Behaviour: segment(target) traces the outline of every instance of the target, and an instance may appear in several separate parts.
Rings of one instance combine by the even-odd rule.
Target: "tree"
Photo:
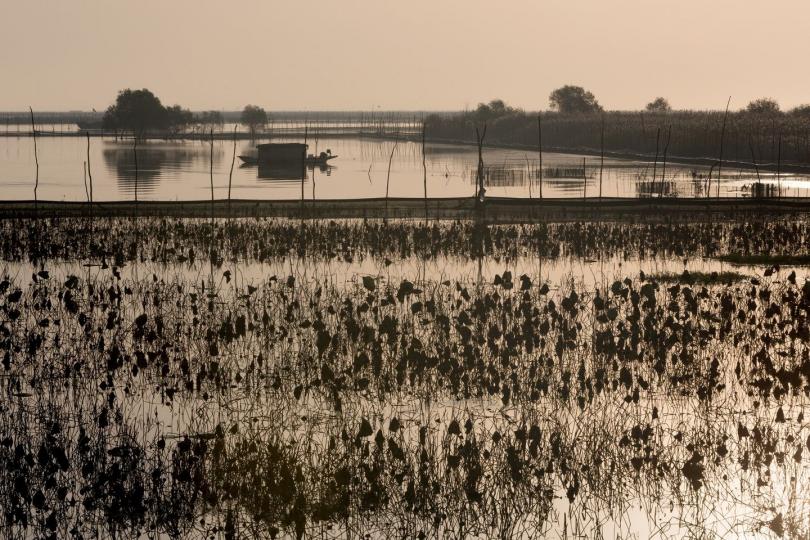
[[[241,123],[249,127],[252,136],[254,135],[258,127],[262,127],[267,123],[268,119],[266,111],[262,108],[254,105],[246,105],[241,114]]]
[[[773,98],[761,98],[750,102],[745,109],[746,112],[757,114],[779,114],[781,111],[778,103]]]
[[[504,101],[499,99],[489,101],[489,103],[479,103],[474,113],[477,120],[483,122],[500,118],[514,113],[518,110],[510,106],[506,105]]]
[[[647,112],[662,113],[669,112],[672,110],[670,104],[665,98],[661,97],[657,97],[651,102],[647,104],[645,108]]]
[[[108,129],[125,130],[131,131],[137,137],[141,137],[148,131],[165,129],[168,124],[168,114],[166,109],[152,92],[146,89],[136,90],[126,89],[119,92],[115,104],[110,106],[105,113],[103,120],[104,127]]]
[[[795,107],[789,111],[790,115],[802,118],[810,118],[810,104],[804,104]]]
[[[224,119],[222,115],[219,111],[203,111],[197,118],[197,122],[205,126],[218,127],[222,126],[224,123]]]
[[[566,85],[553,91],[549,97],[550,107],[562,113],[588,113],[599,112],[603,110],[592,93],[579,86]]]
[[[181,132],[193,122],[193,115],[190,110],[182,108],[179,104],[166,108],[167,122],[167,126],[169,130],[175,133]]]

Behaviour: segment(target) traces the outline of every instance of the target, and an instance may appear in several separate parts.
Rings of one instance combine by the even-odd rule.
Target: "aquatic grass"
[[[632,533],[631,509],[643,504],[650,522],[671,514],[674,535],[770,531],[802,537],[810,527],[806,518],[808,430],[801,414],[810,388],[810,283],[780,270],[742,280],[675,282],[648,275],[603,280],[591,289],[569,280],[556,289],[538,278],[504,269],[491,279],[389,278],[384,270],[341,282],[301,266],[284,273],[243,279],[237,265],[265,251],[266,258],[356,256],[401,259],[435,234],[438,247],[460,257],[519,252],[541,234],[555,235],[560,253],[600,252],[645,230],[648,254],[663,231],[681,230],[676,249],[682,249],[694,231],[723,232],[728,242],[772,242],[784,235],[804,235],[802,226],[789,223],[652,229],[601,226],[471,228],[461,222],[435,226],[394,222],[293,224],[249,220],[232,229],[217,226],[214,257],[204,255],[211,230],[205,223],[144,219],[140,245],[126,241],[131,222],[113,223],[95,267],[65,275],[57,270],[58,236],[77,230],[54,222],[54,242],[39,253],[40,266],[0,278],[0,467],[0,495],[5,529],[16,535],[134,535],[154,533],[185,537],[334,535],[540,537],[564,530],[594,536],[609,516],[618,520],[619,529]],[[715,512],[739,516],[727,529],[710,531]],[[354,232],[334,255],[320,248],[337,236]],[[147,261],[164,258],[174,264],[158,274]],[[758,241],[747,236],[757,226],[770,233]],[[792,476],[797,484],[787,491],[782,480]]]
[[[736,272],[727,271],[717,272],[710,272],[692,271],[685,270],[681,273],[657,273],[648,275],[648,278],[654,281],[666,283],[677,282],[692,285],[697,284],[701,285],[714,284],[729,284],[750,279],[750,276]]]
[[[361,260],[365,258],[405,258],[411,256],[429,260],[442,256],[473,260],[479,257],[492,257],[496,262],[534,253],[545,258],[576,257],[585,259],[678,257],[719,257],[731,253],[741,256],[769,253],[775,256],[810,257],[803,246],[810,246],[810,225],[807,220],[754,220],[745,222],[725,221],[706,223],[639,224],[590,221],[520,225],[477,226],[469,221],[422,222],[397,220],[386,222],[382,220],[308,221],[245,218],[215,221],[165,218],[117,219],[40,219],[36,225],[27,220],[0,220],[0,259],[8,261],[45,260],[78,260],[121,265],[136,260],[169,263],[209,261],[220,267],[225,262],[263,262],[283,259],[292,254],[314,260]],[[39,237],[32,232],[42,225],[50,234]],[[98,227],[106,230],[103,237],[94,234]]]
[[[715,256],[718,260],[729,263],[739,265],[800,266],[806,266],[810,265],[810,255],[802,254],[726,254]]]

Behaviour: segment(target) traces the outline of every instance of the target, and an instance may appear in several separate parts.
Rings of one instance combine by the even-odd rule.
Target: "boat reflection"
[[[243,169],[255,168],[257,171],[257,178],[263,180],[275,180],[300,181],[311,177],[310,172],[316,170],[330,177],[333,167],[324,163],[318,164],[282,163],[273,164],[265,163],[244,163],[238,168]]]

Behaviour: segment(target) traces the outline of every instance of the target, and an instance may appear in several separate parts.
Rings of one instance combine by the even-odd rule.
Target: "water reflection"
[[[756,173],[724,167],[718,182],[716,168],[667,164],[665,172],[661,163],[606,158],[601,177],[602,195],[606,197],[632,197],[658,195],[685,197],[704,197],[708,194],[724,196],[751,196],[750,185],[758,180]],[[427,144],[424,171],[421,144],[400,140],[391,162],[389,193],[391,197],[420,197],[424,195],[425,173],[428,197],[468,197],[477,168],[477,150],[473,147],[448,144]],[[155,142],[142,143],[139,148],[139,190],[151,199],[170,200],[201,200],[210,197],[210,147],[208,142]],[[309,141],[312,150],[329,148],[340,157],[333,162],[336,167],[318,172],[331,177],[329,182],[318,187],[318,198],[340,198],[384,197],[388,178],[388,166],[394,141],[346,137]],[[82,170],[87,157],[86,141],[79,138],[48,137],[39,141],[40,179],[39,198],[53,200],[84,200],[85,194]],[[538,197],[540,190],[537,152],[484,147],[483,157],[488,176],[487,196]],[[108,139],[91,139],[90,158],[96,200],[130,200],[134,187],[135,167],[131,144]],[[599,195],[600,170],[597,158],[589,156],[584,170],[581,156],[548,152],[543,155],[543,197],[578,197]],[[35,168],[32,141],[27,138],[0,137],[0,184],[6,199],[30,199],[32,192],[29,181]],[[237,198],[298,199],[302,193],[291,183],[301,175],[290,171],[258,171],[248,168],[236,168],[232,175],[232,197]],[[214,184],[216,197],[226,197],[233,149],[231,141],[216,140],[214,144]],[[780,177],[760,171],[761,183],[779,183],[783,197],[810,195],[810,177],[792,174]],[[237,155],[250,152],[255,143],[238,143]],[[662,190],[655,188],[663,173],[667,179]],[[302,142],[298,139],[276,139],[272,142]]]
[[[162,179],[179,177],[184,171],[193,170],[202,171],[211,167],[211,147],[197,143],[180,144],[140,143],[136,149],[131,145],[105,144],[102,153],[105,165],[115,178],[122,193],[134,193],[137,176],[137,186],[140,193],[148,194],[154,192],[159,186]],[[223,153],[221,149],[214,147],[213,160],[214,167],[219,167]],[[137,152],[137,167],[135,158]]]
[[[508,187],[523,186],[527,185],[529,178],[525,168],[518,168],[506,166],[485,167],[485,185],[487,188],[494,187]],[[468,171],[469,182],[472,186],[476,185],[477,177],[477,169],[471,167]]]

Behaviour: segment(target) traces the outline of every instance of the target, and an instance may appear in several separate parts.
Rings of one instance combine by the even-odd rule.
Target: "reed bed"
[[[756,161],[761,165],[776,168],[777,163],[810,166],[810,118],[785,114],[770,115],[741,112],[729,113],[724,126],[724,113],[720,111],[675,111],[667,113],[632,112],[606,112],[602,114],[562,114],[550,112],[542,113],[543,149],[587,150],[598,154],[604,141],[604,151],[621,154],[656,155],[656,131],[667,133],[672,126],[668,155],[672,158],[703,158],[713,160],[720,160],[721,137],[724,141],[722,160],[752,163],[752,147]],[[472,142],[476,124],[487,122],[487,143],[538,147],[537,114],[517,111],[495,118],[479,119],[475,112],[427,116],[425,121],[428,134],[432,139]],[[604,120],[604,139],[602,139],[602,124]]]

